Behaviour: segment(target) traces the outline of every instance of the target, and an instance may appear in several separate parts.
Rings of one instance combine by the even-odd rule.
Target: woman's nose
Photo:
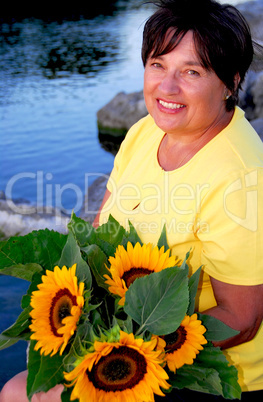
[[[167,73],[163,78],[160,83],[159,86],[159,88],[163,93],[168,94],[178,94],[180,91],[180,87],[179,80],[176,74],[174,73]]]

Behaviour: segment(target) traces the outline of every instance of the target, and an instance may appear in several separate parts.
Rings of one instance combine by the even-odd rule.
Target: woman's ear
[[[235,88],[234,86],[235,92],[238,88],[241,80],[240,75],[241,74],[237,73],[234,78],[234,80]]]

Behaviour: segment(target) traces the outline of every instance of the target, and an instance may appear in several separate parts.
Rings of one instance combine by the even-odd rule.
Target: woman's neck
[[[224,116],[225,118],[219,121],[214,125],[208,128],[205,132],[189,135],[183,135],[165,134],[160,144],[158,151],[158,161],[160,165],[164,170],[169,171],[177,169],[185,164],[201,149],[209,142],[227,126],[230,122],[233,116],[234,112],[229,112]]]

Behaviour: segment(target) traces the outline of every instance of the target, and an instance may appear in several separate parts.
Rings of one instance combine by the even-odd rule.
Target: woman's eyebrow
[[[198,61],[192,60],[188,60],[190,61],[187,61],[184,63],[190,66],[202,67],[200,66],[202,66],[200,62]]]

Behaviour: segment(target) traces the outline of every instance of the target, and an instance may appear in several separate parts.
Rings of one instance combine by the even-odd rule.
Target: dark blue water
[[[0,276],[0,333],[14,323],[18,315],[21,311],[20,306],[20,302],[22,295],[26,293],[29,283],[18,279],[4,276]],[[17,373],[26,369],[26,348],[27,344],[23,341],[19,341],[18,343],[4,350],[0,351],[0,390],[6,381]]]
[[[95,179],[94,174],[107,173],[112,169],[113,155],[104,149],[98,139],[96,112],[120,91],[131,92],[141,90],[143,75],[140,53],[142,25],[149,14],[149,7],[144,6],[138,7],[143,1],[117,2],[116,12],[109,16],[98,16],[91,19],[56,21],[47,22],[39,19],[27,19],[11,24],[2,24],[2,42],[0,58],[1,83],[0,100],[1,162],[0,190],[4,190],[10,197],[27,199],[34,203],[41,203],[64,208],[69,212],[73,209],[80,209],[87,185]]]

